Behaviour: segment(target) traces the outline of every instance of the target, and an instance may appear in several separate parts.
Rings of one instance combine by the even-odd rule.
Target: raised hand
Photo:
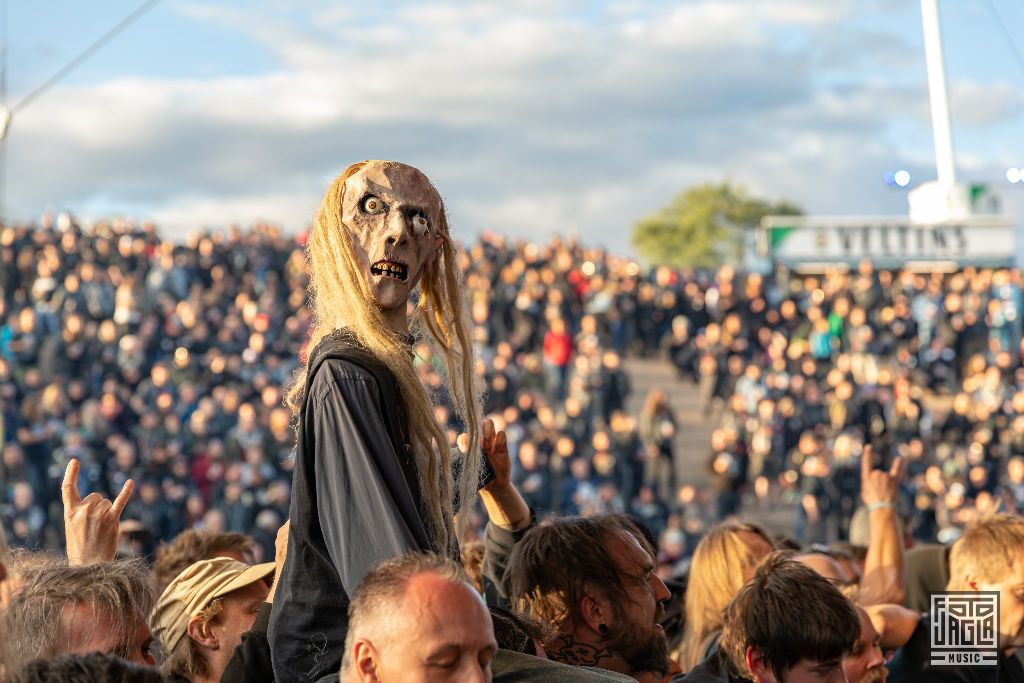
[[[483,488],[490,491],[506,489],[511,486],[511,464],[506,435],[504,431],[495,432],[494,424],[491,419],[485,419],[482,425],[482,449],[495,473],[495,479]]]
[[[109,562],[115,558],[120,524],[120,517],[134,489],[134,480],[128,479],[113,502],[104,498],[97,493],[92,493],[82,499],[79,494],[77,483],[80,466],[78,459],[70,459],[61,488],[64,511],[67,556],[70,565],[83,565]]]
[[[903,475],[903,457],[897,456],[893,461],[888,471],[884,470],[874,469],[873,454],[871,445],[866,445],[863,452],[861,466],[861,496],[863,503],[867,506],[877,503],[885,503],[894,504],[897,499],[900,481]]]
[[[511,464],[505,431],[495,432],[493,421],[487,418],[482,425],[481,447],[495,474],[495,478],[479,491],[490,522],[502,527],[520,531],[530,525],[532,517],[530,509],[511,480]]]
[[[889,603],[901,604],[905,596],[904,581],[903,532],[895,507],[904,468],[903,457],[896,457],[888,470],[874,470],[871,446],[865,446],[861,465],[861,499],[869,511],[869,541],[864,566],[863,577],[860,582],[859,601],[862,605]]]

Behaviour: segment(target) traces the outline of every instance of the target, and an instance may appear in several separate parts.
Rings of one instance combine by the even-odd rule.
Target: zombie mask
[[[440,197],[427,178],[417,169],[400,163],[384,161],[371,161],[346,180],[343,201],[342,220],[354,233],[356,246],[374,301],[383,312],[404,311],[409,296],[418,283],[426,266],[435,259],[443,240],[439,233],[442,210]]]

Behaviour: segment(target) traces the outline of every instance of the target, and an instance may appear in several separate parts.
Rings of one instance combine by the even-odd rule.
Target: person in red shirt
[[[548,378],[548,392],[559,400],[564,399],[567,381],[569,365],[573,351],[573,343],[571,335],[567,331],[564,319],[556,318],[551,320],[549,329],[544,336],[543,347],[543,356]]]

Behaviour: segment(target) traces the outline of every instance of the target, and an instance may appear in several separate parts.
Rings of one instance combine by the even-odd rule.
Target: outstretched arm
[[[506,436],[504,431],[495,433],[493,421],[487,418],[482,424],[482,449],[495,473],[495,479],[482,488],[479,493],[491,523],[513,531],[522,530],[529,526],[532,515],[529,507],[511,480],[511,465]]]
[[[489,522],[485,530],[484,543],[485,551],[482,570],[485,592],[488,603],[506,607],[507,593],[503,580],[509,557],[515,545],[536,521],[533,513],[511,480],[511,466],[506,437],[503,431],[495,433],[493,422],[488,419],[483,422],[482,448],[495,474],[494,479],[478,491],[488,515]]]
[[[888,471],[873,469],[872,448],[865,446],[862,462],[861,496],[869,515],[869,543],[858,600],[864,605],[888,603],[902,604],[905,595],[904,576],[903,536],[895,506],[903,469],[902,457],[896,457]]]

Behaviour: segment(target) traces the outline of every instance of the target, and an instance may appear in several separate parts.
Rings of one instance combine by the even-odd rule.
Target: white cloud
[[[676,5],[619,1],[596,13],[584,2],[493,2],[404,3],[390,9],[367,2],[309,11],[309,25],[296,23],[275,4],[247,11],[197,4],[181,6],[193,20],[245,32],[276,55],[280,67],[262,75],[196,79],[114,79],[95,87],[60,87],[33,105],[32,116],[15,122],[11,139],[11,200],[26,211],[53,204],[146,206],[168,228],[269,219],[300,230],[307,222],[327,180],[348,163],[363,158],[398,158],[422,167],[442,190],[461,234],[489,227],[530,238],[573,229],[617,249],[626,249],[631,221],[658,208],[684,185],[710,179],[733,179],[769,196],[795,199],[814,211],[902,211],[902,198],[875,187],[896,153],[914,155],[886,137],[893,110],[907,120],[927,113],[924,90],[875,77],[825,87],[820,71],[840,53],[829,48],[862,38],[864,30],[844,24],[856,5],[850,2],[711,0]],[[1010,118],[1021,93],[1008,88],[995,91],[999,103],[969,113],[977,122]],[[800,53],[777,42],[778,31],[797,32],[810,48]],[[971,89],[954,88],[955,111],[971,103]],[[900,46],[883,35],[879,41],[893,51]]]
[[[985,126],[1013,116],[1019,115],[1024,108],[1024,91],[1013,87],[1006,82],[988,83],[962,80],[952,83],[949,89],[950,105],[951,112],[957,121],[969,125]]]
[[[306,224],[311,221],[316,208],[316,198],[306,191],[263,194],[241,195],[223,198],[209,197],[177,198],[171,203],[162,207],[149,216],[165,229],[178,234],[185,234],[200,229],[219,229],[236,224],[246,225],[258,222],[267,222],[292,226],[299,229],[305,227],[303,222],[296,223],[296,217],[304,216]]]

